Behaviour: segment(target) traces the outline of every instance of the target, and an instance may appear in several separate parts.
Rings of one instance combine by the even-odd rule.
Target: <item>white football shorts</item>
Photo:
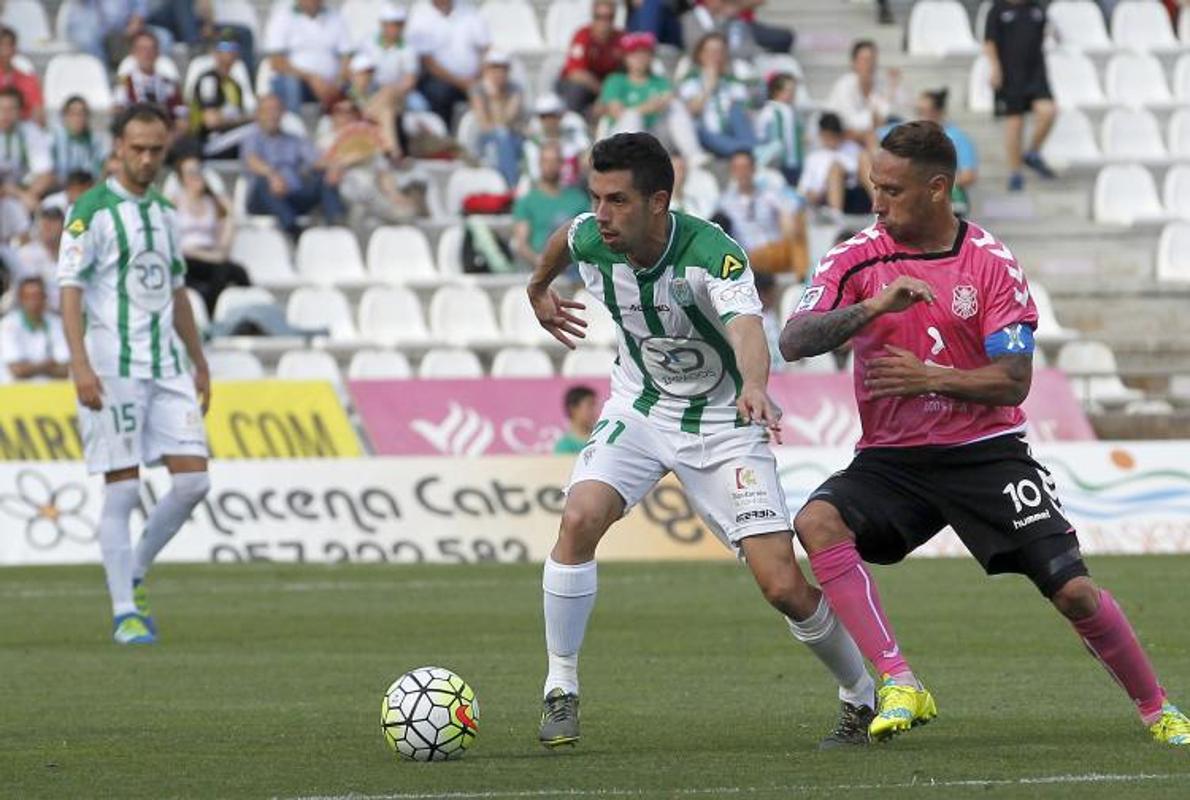
[[[140,465],[155,466],[167,455],[208,457],[208,450],[202,414],[192,377],[186,373],[174,377],[158,379],[139,379],[101,376],[103,407],[97,412],[79,404],[79,421],[88,472],[92,474],[109,472]]]
[[[716,536],[734,550],[740,540],[749,536],[791,530],[791,521],[765,428],[754,425],[705,434],[660,430],[650,420],[625,403],[614,398],[607,402],[594,433],[576,460],[567,490],[582,481],[598,481],[613,487],[625,501],[625,514],[637,503],[671,470],[682,484],[690,504]]]

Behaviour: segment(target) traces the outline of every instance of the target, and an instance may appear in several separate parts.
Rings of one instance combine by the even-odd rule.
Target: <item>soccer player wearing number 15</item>
[[[883,676],[879,712],[869,728],[874,739],[884,739],[935,716],[934,700],[915,678],[884,613],[873,580],[861,561],[895,564],[949,524],[987,573],[1022,573],[1067,618],[1089,651],[1125,690],[1157,741],[1190,747],[1190,720],[1169,702],[1127,618],[1111,594],[1092,582],[1048,471],[1033,459],[1024,437],[1025,417],[1020,407],[1030,388],[1037,312],[1025,277],[1010,251],[987,232],[954,216],[950,199],[956,168],[955,150],[943,130],[932,122],[911,122],[896,127],[882,140],[870,173],[877,224],[827,253],[782,333],[780,347],[788,361],[827,352],[850,340],[855,351],[855,387],[864,432],[854,461],[813,492],[794,524],[829,603]]]
[[[788,514],[768,437],[781,414],[766,392],[770,358],[761,320],[761,305],[745,253],[717,225],[669,210],[674,175],[666,149],[649,133],[616,134],[593,146],[590,190],[594,213],[583,214],[549,239],[527,291],[541,325],[568,347],[586,324],[572,312],[583,306],[560,298],[548,287],[569,263],[577,262],[588,289],[605,304],[618,327],[619,357],[613,370],[611,396],[594,431],[579,455],[569,484],[558,539],[544,567],[543,583],[548,672],[539,739],[549,748],[579,739],[577,659],[596,594],[595,548],[605,532],[671,470],[682,483],[691,503],[711,531],[743,555],[766,599],[787,617],[792,634],[811,648],[839,682],[843,716],[823,746],[867,743],[867,725],[874,712],[874,684],[855,645],[817,589],[807,583],[795,559]]]
[[[72,208],[60,247],[59,270],[63,323],[71,357],[70,369],[79,401],[79,419],[88,471],[105,475],[104,499],[99,528],[99,540],[114,614],[113,639],[120,644],[152,644],[157,633],[142,582],[150,565],[208,491],[206,438],[202,418],[210,399],[208,370],[184,284],[184,263],[177,245],[177,223],[172,206],[152,188],[165,155],[171,121],[157,105],[135,103],[119,113],[112,126],[118,173],[79,197]],[[130,540],[130,515],[140,503],[139,464],[154,465],[163,461],[172,475],[172,486],[149,515],[134,553]],[[193,378],[186,372],[178,338],[194,370]]]

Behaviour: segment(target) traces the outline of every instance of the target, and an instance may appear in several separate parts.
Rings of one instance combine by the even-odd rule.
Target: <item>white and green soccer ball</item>
[[[381,723],[385,741],[401,758],[414,761],[438,761],[460,758],[473,742],[478,730],[479,709],[474,692],[462,678],[445,668],[429,666],[412,670],[399,677],[386,691],[382,702]]]

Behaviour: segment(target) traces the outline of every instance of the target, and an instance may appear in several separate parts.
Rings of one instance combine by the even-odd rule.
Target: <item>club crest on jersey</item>
[[[674,300],[680,305],[691,305],[693,302],[693,292],[687,280],[680,278],[676,278],[671,284]]]
[[[803,291],[803,293],[797,305],[794,310],[795,313],[814,309],[822,297],[825,291],[825,287],[821,286],[811,286]]]
[[[977,289],[971,285],[957,285],[954,289],[952,305],[952,311],[959,317],[963,319],[969,319],[978,313],[978,298]]]

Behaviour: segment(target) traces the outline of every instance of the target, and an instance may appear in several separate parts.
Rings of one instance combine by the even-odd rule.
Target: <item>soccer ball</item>
[[[445,668],[430,666],[411,670],[397,679],[386,691],[382,701],[381,723],[385,741],[402,758],[414,761],[438,761],[459,758],[473,742],[478,730],[479,707],[473,691],[462,678]]]

